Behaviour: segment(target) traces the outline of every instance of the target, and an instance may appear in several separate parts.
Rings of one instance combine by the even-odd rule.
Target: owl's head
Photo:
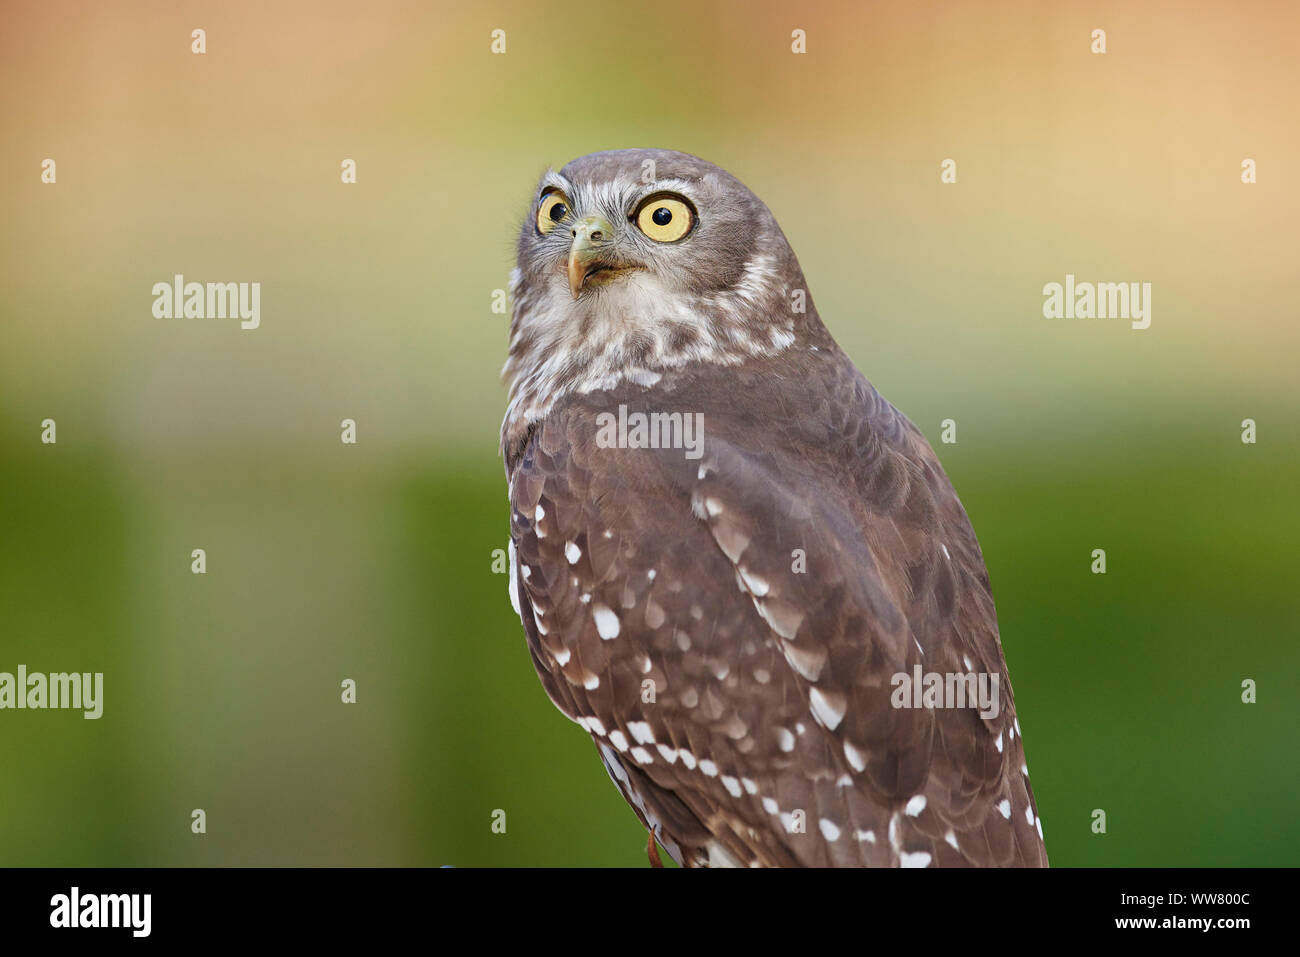
[[[641,149],[596,153],[574,160],[557,172],[548,169],[539,180],[519,241],[519,266],[526,280],[542,284],[572,300],[608,300],[602,293],[651,280],[687,294],[721,293],[736,286],[759,254],[779,252],[767,247],[789,248],[767,207],[731,174],[690,154],[661,150]]]
[[[693,155],[668,150],[638,149],[592,153],[541,175],[519,235],[517,265],[511,284],[513,307],[510,353],[504,373],[511,383],[511,413],[535,419],[564,391],[609,388],[621,379],[656,380],[664,371],[697,362],[729,365],[791,347],[803,332],[824,336],[795,255],[766,205],[730,173]]]

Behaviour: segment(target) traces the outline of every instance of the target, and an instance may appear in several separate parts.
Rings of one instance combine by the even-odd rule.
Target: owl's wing
[[[801,865],[1033,865],[1046,863],[982,555],[963,509],[924,438],[839,355],[821,354],[778,369],[759,363],[728,371],[724,390],[706,380],[578,397],[558,407],[509,458],[514,592],[538,673],[556,705],[591,734],[616,785],[675,860],[688,864]],[[628,412],[702,414],[703,441],[696,459],[685,449],[606,447],[599,430],[621,403]],[[987,688],[996,677],[998,709],[903,707],[896,675],[912,675],[923,673],[985,675]]]

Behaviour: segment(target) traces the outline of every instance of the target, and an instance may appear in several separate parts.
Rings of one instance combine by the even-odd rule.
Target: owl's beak
[[[573,238],[568,261],[567,272],[571,292],[574,299],[578,299],[588,276],[603,268],[614,268],[604,255],[613,245],[615,234],[614,228],[605,217],[594,215],[585,217],[573,226],[571,232]]]

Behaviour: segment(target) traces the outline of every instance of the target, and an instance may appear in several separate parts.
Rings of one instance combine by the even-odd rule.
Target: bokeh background
[[[498,443],[507,319],[490,308],[512,265],[514,234],[540,170],[597,149],[654,145],[695,152],[732,170],[771,206],[799,254],[824,321],[875,384],[931,437],[973,519],[990,569],[1049,854],[1055,865],[1300,864],[1300,648],[1297,643],[1300,434],[1297,427],[1300,9],[1295,3],[702,3],[276,3],[6,2],[0,42],[0,670],[104,671],[105,716],[88,722],[75,712],[0,711],[0,865],[644,865],[644,836],[581,732],[554,712],[536,679],[492,552],[506,543],[508,518]],[[1042,319],[1042,286],[1070,272],[1085,280],[1152,282],[1153,323]],[[261,281],[262,324],[152,318],[152,284],[178,273],[198,281]],[[939,445],[940,420],[958,420],[958,444]],[[190,574],[190,551],[207,549],[208,574]],[[1258,680],[1258,704],[1240,703],[1242,679]],[[357,420],[358,444],[340,443],[341,419]],[[957,184],[939,183],[942,159],[957,160]],[[191,809],[207,811],[208,834],[191,834]],[[57,420],[57,446],[39,442],[45,417]],[[357,704],[340,703],[342,679],[358,681]],[[1105,577],[1088,571],[1096,547],[1109,555]],[[1258,444],[1239,441],[1245,417],[1258,421]],[[342,159],[356,159],[358,183],[340,183]],[[207,30],[207,54],[191,54],[192,29]],[[57,160],[57,185],[40,183],[44,158]],[[1089,830],[1094,807],[1109,815],[1104,837]],[[1240,182],[1245,157],[1258,162],[1258,184]],[[1095,28],[1107,30],[1107,54],[1089,52]],[[791,53],[793,29],[806,30],[807,54]],[[507,811],[506,834],[491,833],[493,810]],[[489,52],[496,28],[506,30],[506,54]]]

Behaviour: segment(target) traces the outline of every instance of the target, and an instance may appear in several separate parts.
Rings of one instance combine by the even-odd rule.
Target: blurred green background
[[[493,559],[509,528],[498,442],[507,320],[490,309],[512,266],[514,234],[540,170],[597,149],[653,145],[692,151],[731,169],[771,206],[799,254],[824,321],[872,381],[930,436],[973,520],[988,562],[1049,855],[1054,865],[1300,864],[1300,678],[1296,541],[1300,538],[1295,229],[1300,207],[1296,5],[1043,4],[661,4],[648,8],[567,4],[146,4],[10,3],[0,46],[0,210],[0,671],[104,671],[105,712],[0,711],[0,865],[644,865],[644,837],[582,732],[556,713],[540,688]],[[262,327],[242,332],[235,321],[153,319],[151,285],[178,272],[196,281],[261,281]],[[1116,321],[1043,320],[1041,287],[1065,276],[1154,284],[1151,329]],[[939,161],[957,159],[958,183],[939,184]],[[958,421],[958,444],[938,443],[942,419]],[[190,574],[191,549],[207,549],[208,574]],[[1091,549],[1107,549],[1108,574],[1090,574]],[[1258,161],[1259,184],[1240,183],[1242,158]],[[341,419],[357,420],[358,445],[339,442]],[[1088,53],[1094,28],[1107,29],[1109,53]],[[1240,703],[1242,679],[1259,682],[1258,704]],[[1239,441],[1245,417],[1258,421],[1258,445]],[[58,444],[40,444],[44,418],[58,421]],[[208,833],[190,833],[191,809],[207,811]],[[192,29],[207,30],[207,54],[190,53]],[[357,680],[357,704],[340,703],[342,679]],[[356,159],[358,183],[340,183],[342,159]],[[1108,833],[1090,832],[1092,809],[1107,811]],[[507,53],[490,53],[491,30],[506,30]],[[790,53],[794,28],[807,31],[808,53]],[[44,158],[57,160],[57,184],[40,182]],[[506,834],[491,832],[493,810],[506,811]]]

